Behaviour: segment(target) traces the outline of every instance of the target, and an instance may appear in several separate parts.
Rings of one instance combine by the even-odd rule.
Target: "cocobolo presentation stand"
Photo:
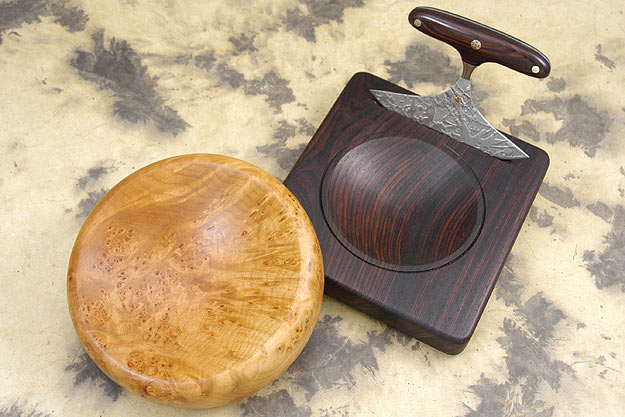
[[[348,83],[284,182],[300,201],[311,219],[321,245],[324,260],[326,293],[446,353],[455,354],[461,352],[469,341],[550,163],[547,154],[538,148],[508,135],[511,140],[529,155],[528,159],[509,161],[499,160],[388,110],[378,104],[369,90],[374,89],[410,94],[407,90],[367,73],[357,73]]]

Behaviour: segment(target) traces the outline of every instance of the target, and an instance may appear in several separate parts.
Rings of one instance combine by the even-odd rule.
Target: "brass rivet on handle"
[[[421,19],[415,19],[413,23],[415,27],[420,27],[422,23],[420,20]]]
[[[538,66],[534,65],[531,69],[532,73],[536,73],[535,74],[539,73],[540,69]]]
[[[477,50],[479,50],[481,47],[481,42],[479,40],[475,39],[476,40],[472,40],[470,46],[471,44],[472,49]]]

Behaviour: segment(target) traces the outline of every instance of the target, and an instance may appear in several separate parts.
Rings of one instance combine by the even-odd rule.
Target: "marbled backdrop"
[[[244,159],[283,179],[348,79],[357,71],[368,71],[426,95],[444,90],[458,76],[461,64],[454,49],[418,33],[408,25],[406,15],[416,4],[409,1],[342,0],[184,1],[158,0],[5,0],[0,3],[0,223],[0,416],[159,416],[182,415],[257,416],[576,416],[585,415],[622,416],[625,411],[625,95],[621,94],[625,80],[625,6],[619,0],[527,2],[505,0],[465,1],[433,1],[432,6],[448,9],[499,28],[535,45],[550,57],[554,71],[542,82],[489,63],[474,74],[477,101],[494,125],[545,149],[551,157],[551,167],[473,338],[462,355],[446,356],[327,297],[312,339],[300,358],[274,384],[248,399],[217,410],[189,411],[164,408],[125,392],[101,374],[84,353],[73,330],[66,305],[66,267],[73,241],[86,215],[103,194],[126,175],[147,164],[172,155],[196,152],[220,153]]]

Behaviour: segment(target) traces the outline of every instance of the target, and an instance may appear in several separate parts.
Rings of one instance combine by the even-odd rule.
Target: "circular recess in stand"
[[[471,169],[458,154],[444,145],[436,145],[412,138],[398,137],[381,137],[363,143],[342,152],[330,163],[324,176],[321,192],[322,209],[328,226],[342,245],[361,260],[384,269],[400,272],[417,272],[431,270],[452,262],[457,259],[469,249],[481,231],[485,214],[485,199],[481,185]]]

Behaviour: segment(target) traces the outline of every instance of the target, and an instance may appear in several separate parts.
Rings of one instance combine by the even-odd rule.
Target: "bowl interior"
[[[463,254],[478,235],[484,219],[484,196],[478,180],[459,155],[444,146],[435,146],[424,141],[401,137],[382,137],[365,142],[338,156],[330,165],[324,177],[321,195],[324,215],[333,233],[346,248],[365,261],[384,268],[399,271],[415,271],[432,269],[452,261]]]

